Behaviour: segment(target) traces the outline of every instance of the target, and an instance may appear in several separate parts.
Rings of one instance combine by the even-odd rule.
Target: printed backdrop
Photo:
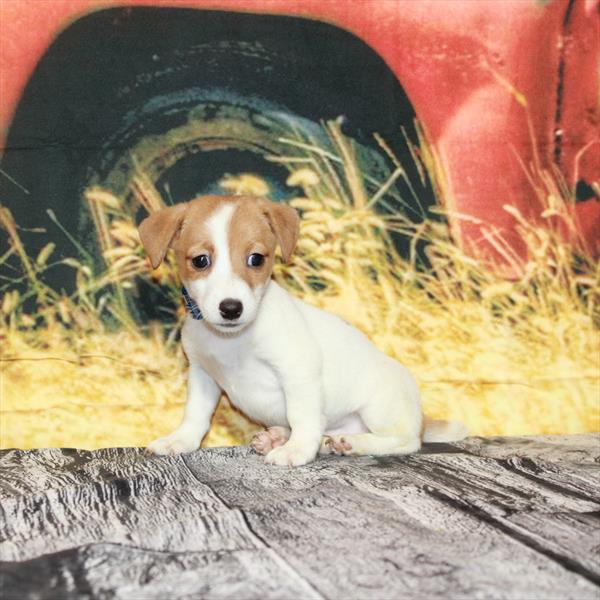
[[[595,140],[578,114],[598,115],[597,54],[578,58],[578,92],[569,94],[569,75],[579,38],[586,39],[590,3],[547,2],[366,0],[354,2],[162,1],[6,0],[0,7],[3,151],[0,167],[0,222],[1,448],[141,446],[175,428],[183,412],[186,364],[177,338],[185,312],[172,256],[155,272],[148,264],[135,227],[143,217],[159,208],[209,193],[252,193],[293,205],[301,215],[301,237],[291,265],[277,264],[274,277],[300,299],[336,313],[361,329],[385,352],[409,366],[420,382],[426,414],[465,421],[474,436],[599,431],[600,401],[597,230],[599,184]],[[243,444],[257,428],[222,400],[205,445]],[[539,53],[541,48],[558,48],[558,39],[571,43],[571,58]],[[564,78],[558,116],[554,95],[560,65]]]

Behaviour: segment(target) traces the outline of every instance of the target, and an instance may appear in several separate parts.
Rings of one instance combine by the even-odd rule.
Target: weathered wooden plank
[[[598,487],[596,483],[599,435],[561,439],[469,440],[458,445],[429,446],[421,455],[406,457],[323,458],[311,465],[291,470],[270,467],[247,448],[202,450],[184,457],[154,457],[135,449],[113,449],[94,452],[49,450],[0,452],[0,550],[3,598],[127,597],[132,598],[199,597],[314,597],[431,598],[466,597],[505,598],[598,598]]]
[[[495,459],[525,457],[531,459],[538,459],[548,462],[558,462],[562,464],[581,465],[591,465],[600,463],[600,436],[596,434],[579,434],[581,435],[553,436],[491,437],[471,437],[452,445],[470,453]]]
[[[522,457],[511,457],[504,459],[496,459],[496,462],[504,468],[548,488],[556,490],[561,494],[569,495],[575,498],[600,500],[598,493],[600,489],[600,465],[593,464],[571,465],[567,470],[559,463],[551,462],[541,459]]]
[[[510,589],[514,597],[549,597],[560,588],[563,597],[582,597],[578,576],[564,574],[565,566],[510,535],[510,530],[497,528],[497,517],[528,511],[547,513],[553,510],[583,512],[598,508],[593,499],[572,497],[520,477],[487,459],[455,453],[398,458],[332,458],[321,460],[318,465],[280,474],[275,482],[260,463],[254,464],[251,455],[242,463],[232,454],[221,453],[210,460],[196,453],[185,459],[199,478],[203,478],[225,501],[242,507],[258,534],[276,544],[279,551],[327,597],[352,593],[344,585],[359,573],[368,573],[372,578],[368,587],[382,597],[410,594],[412,588],[406,577],[389,580],[385,552],[379,544],[393,548],[397,563],[410,570],[425,555],[430,565],[445,564],[456,576],[453,581],[445,576],[421,591],[429,597],[468,594],[468,589],[481,589],[482,583],[476,579],[482,572],[489,578],[490,565],[511,565],[510,569],[495,568],[493,583],[503,590]],[[349,546],[356,549],[344,559],[344,576],[333,577],[318,566],[335,548]],[[356,500],[355,510],[345,511],[357,488],[366,493],[363,501]],[[437,533],[450,533],[452,553],[448,553],[448,539],[427,537],[431,527]],[[398,521],[400,512],[409,514],[411,526]],[[356,530],[348,529],[356,524],[357,515],[366,522]],[[548,586],[545,590],[538,577],[541,571]],[[562,588],[560,582],[568,579],[573,588]],[[324,530],[333,543],[320,541]],[[347,484],[343,490],[331,482],[338,480]],[[393,502],[378,503],[374,496],[384,497]],[[273,506],[266,509],[261,497],[266,497]],[[397,537],[385,533],[387,526],[396,531]],[[332,530],[332,522],[344,524],[339,530]],[[460,498],[462,510],[450,501]],[[411,534],[419,524],[426,529]],[[408,543],[408,552],[398,539]],[[586,590],[592,598],[592,583]],[[484,593],[494,598],[493,589]],[[296,523],[291,532],[289,523]],[[398,540],[390,545],[389,538]]]
[[[22,600],[26,598],[82,599],[87,598],[122,598],[126,600],[163,600],[173,598],[260,598],[277,600],[283,598],[319,598],[318,594],[299,579],[295,573],[275,559],[281,568],[275,571],[273,553],[270,549],[203,552],[166,553],[115,544],[93,544],[79,547],[21,562],[4,563],[0,575],[0,588],[3,600]]]
[[[177,565],[183,552],[220,564],[226,554],[230,563],[238,563],[238,575],[245,577],[252,561],[249,557],[256,553],[258,580],[286,582],[284,588],[307,597],[316,597],[314,591],[259,539],[249,529],[244,516],[239,510],[231,509],[215,496],[211,489],[194,478],[180,457],[167,457],[157,460],[137,450],[105,451],[61,454],[60,450],[45,450],[29,453],[5,453],[0,462],[1,471],[9,476],[3,481],[2,516],[0,523],[0,558],[8,563],[3,590],[18,590],[29,569],[51,572],[51,565],[72,571],[61,571],[68,580],[85,582],[86,589],[96,581],[106,583],[109,570],[100,579],[87,572],[90,553],[95,556],[95,544],[111,550],[100,562],[109,565],[119,565],[118,551],[134,550],[135,563],[125,572],[134,577],[136,569],[151,569],[153,581],[170,580],[170,571],[163,572],[156,565],[174,560]],[[215,567],[215,581],[210,593],[226,584],[218,582],[222,572]],[[137,593],[147,597],[144,581],[137,581]],[[199,572],[196,578],[200,586],[204,576]],[[120,581],[117,577],[110,585],[119,587]],[[80,554],[76,548],[88,548]],[[17,592],[15,597],[26,597]]]
[[[600,513],[567,514],[563,513],[531,513],[523,512],[507,518],[514,531],[519,531],[533,541],[540,547],[545,548],[554,555],[570,562],[574,570],[581,569],[590,574],[600,574]]]
[[[181,459],[172,457],[162,461],[153,461],[136,452],[134,458],[126,454],[112,455],[110,461],[99,456],[77,467],[77,473],[64,468],[56,471],[56,451],[50,451],[48,468],[45,472],[41,463],[25,465],[23,482],[10,484],[30,489],[29,493],[2,500],[5,519],[0,529],[0,556],[5,560],[20,560],[32,558],[42,551],[55,552],[74,546],[103,541],[126,543],[159,550],[176,550],[211,551],[226,548],[222,545],[226,539],[231,550],[253,547],[255,541],[248,535],[241,515],[231,511],[216,498],[208,486],[204,486],[193,479]]]
[[[486,456],[476,457],[471,455],[445,454],[402,458],[404,475],[429,493],[459,510],[475,515],[522,543],[558,562],[568,569],[581,574],[596,584],[600,582],[600,563],[597,553],[590,557],[587,546],[600,544],[600,523],[595,517],[600,507],[600,496],[594,473],[588,471],[589,465],[585,466],[583,472],[569,463],[560,467],[560,463],[526,458],[509,458],[505,447],[502,459],[492,460]],[[386,471],[398,458],[374,459],[375,464],[368,467],[368,473],[360,466],[353,474],[353,481],[389,494],[402,486],[400,480]],[[554,515],[573,515],[571,531],[566,532],[564,525],[560,540],[549,532],[548,526]],[[525,513],[529,518],[520,521],[513,516]],[[577,539],[586,539],[588,543],[577,543]],[[553,451],[556,455],[559,449],[554,445]],[[580,525],[585,520],[587,527]]]

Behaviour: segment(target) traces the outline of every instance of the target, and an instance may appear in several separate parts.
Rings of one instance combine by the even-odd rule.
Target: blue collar
[[[202,320],[203,316],[197,304],[190,296],[186,288],[182,286],[181,290],[186,308],[194,320]]]

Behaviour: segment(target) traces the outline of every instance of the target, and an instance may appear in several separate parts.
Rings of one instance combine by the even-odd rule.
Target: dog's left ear
[[[267,206],[266,213],[281,249],[283,261],[288,262],[296,246],[299,235],[299,224],[300,220],[297,212],[294,208],[282,203],[267,202]]]

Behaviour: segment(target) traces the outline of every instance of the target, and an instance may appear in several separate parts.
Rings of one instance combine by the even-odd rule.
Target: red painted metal
[[[503,263],[497,250],[486,238],[489,231],[499,231],[517,254],[524,255],[514,218],[502,206],[512,204],[527,216],[538,217],[542,210],[526,170],[559,168],[571,187],[579,177],[595,182],[600,176],[599,96],[599,0],[364,0],[351,2],[344,0],[55,0],[35,3],[28,0],[4,0],[0,4],[0,98],[0,134],[4,139],[22,90],[40,57],[58,34],[84,13],[109,7],[144,5],[282,14],[321,20],[348,30],[371,46],[386,62],[399,79],[445,168],[455,237],[464,245]],[[577,226],[589,247],[600,253],[600,202],[590,200],[576,204],[572,210]]]

